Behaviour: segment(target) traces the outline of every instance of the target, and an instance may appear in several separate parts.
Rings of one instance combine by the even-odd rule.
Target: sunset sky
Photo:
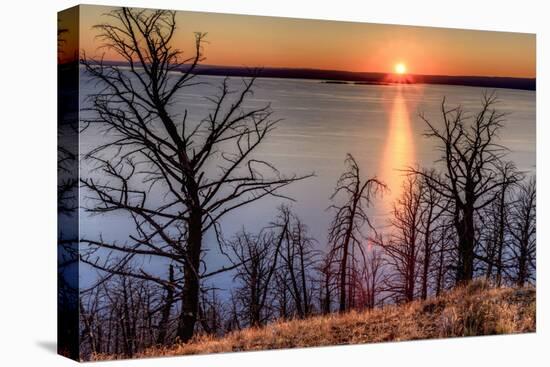
[[[204,50],[206,58],[203,64],[218,65],[305,68],[373,72],[394,72],[397,64],[405,65],[407,72],[413,74],[536,77],[536,43],[534,34],[528,34],[372,24],[283,18],[189,12],[179,11],[177,15],[177,32],[174,42],[180,49],[191,50],[194,32],[208,32],[207,43]],[[107,12],[112,8],[100,6],[81,6],[80,17],[80,34],[81,48],[89,55],[99,55],[107,50],[98,50],[100,43],[94,38],[96,34],[91,26],[109,19],[100,15]],[[107,52],[104,58],[116,61],[116,56]]]

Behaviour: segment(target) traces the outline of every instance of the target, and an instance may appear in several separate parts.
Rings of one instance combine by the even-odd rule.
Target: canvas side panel
[[[58,13],[58,38],[57,42],[58,66],[58,203],[58,344],[58,353],[75,360],[79,360],[79,321],[78,304],[79,282],[78,239],[79,227],[78,204],[78,161],[79,79],[78,57],[79,51],[79,7],[74,7]]]

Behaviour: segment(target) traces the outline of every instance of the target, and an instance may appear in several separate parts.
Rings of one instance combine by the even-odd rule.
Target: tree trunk
[[[308,294],[307,290],[306,277],[306,271],[304,261],[304,253],[302,245],[301,244],[299,248],[300,254],[300,260],[301,274],[302,288],[303,298],[302,296],[303,302],[304,316],[306,316],[310,313],[309,306]],[[300,240],[300,245],[301,243],[301,238]]]
[[[351,225],[348,231],[350,235],[346,235],[346,239],[343,248],[343,252],[341,264],[340,285],[339,311],[343,313],[346,309],[346,287],[347,265],[348,251],[349,243],[349,239],[351,235]]]
[[[287,248],[287,264],[292,288],[293,292],[293,296],[295,303],[297,313],[300,318],[304,317],[303,305],[302,304],[301,292],[298,286],[295,272],[293,259],[294,253],[291,253],[290,249],[291,243],[290,244],[291,239],[287,238],[288,243]]]
[[[261,312],[260,307],[260,298],[261,298],[260,294],[260,290],[256,280],[254,280],[251,289],[251,297],[249,315],[249,323],[251,327],[259,327],[260,325]],[[256,272],[254,272],[253,279],[257,279]]]
[[[422,284],[421,297],[423,300],[427,300],[428,286],[428,281],[429,269],[431,260],[431,256],[432,246],[430,236],[432,216],[432,209],[430,206],[424,237],[424,254],[423,265]]]
[[[435,297],[439,296],[443,287],[443,278],[444,272],[443,274],[444,266],[444,253],[443,242],[441,245],[439,257],[438,270],[436,284]]]
[[[347,230],[345,235],[343,247],[343,252],[341,264],[340,285],[340,298],[339,311],[342,312],[346,311],[346,284],[347,268],[347,264],[349,249],[353,228],[354,223],[357,204],[361,197],[355,197],[353,203],[349,217],[349,222]],[[357,186],[356,193],[360,190]]]
[[[200,262],[200,258],[202,243],[202,214],[200,208],[193,208],[190,213],[189,222],[189,232],[186,255],[186,265],[184,268],[184,279],[182,307],[178,326],[177,335],[181,342],[187,342],[193,337],[198,310],[200,284],[199,283],[198,273]]]
[[[173,286],[169,286],[166,290],[166,298],[164,306],[162,311],[161,318],[159,325],[159,331],[157,339],[157,344],[161,345],[165,343],[167,334],[168,323],[173,302],[174,302],[174,290]],[[174,266],[170,265],[169,270],[169,279],[170,283],[174,283],[174,274],[173,267]]]
[[[527,219],[522,232],[520,247],[520,251],[518,261],[518,267],[517,284],[519,287],[523,287],[527,280],[527,266],[528,254],[529,239],[528,235],[529,227],[529,223]]]
[[[415,240],[413,239],[411,242],[412,250],[409,254],[409,258],[407,260],[407,268],[406,275],[407,273],[406,284],[405,296],[407,302],[411,302],[414,298],[415,274],[415,260],[414,252],[415,252],[414,248],[414,244]]]
[[[501,286],[502,280],[502,275],[503,267],[502,260],[504,248],[505,226],[505,201],[506,185],[502,189],[499,202],[499,217],[498,232],[497,255],[496,263],[497,269],[497,273],[496,280],[497,286]]]
[[[457,284],[470,282],[473,279],[475,235],[474,230],[474,212],[473,205],[466,205],[463,211],[463,218],[459,220],[459,224],[457,229],[459,240],[459,259],[457,268],[456,279]]]
[[[123,311],[122,324],[124,347],[124,351],[126,356],[130,358],[133,356],[134,352],[133,346],[134,336],[131,329],[130,312],[128,304],[129,298],[127,290],[127,283],[124,279],[123,284]]]
[[[431,254],[427,253],[425,255],[423,267],[423,275],[422,284],[421,297],[422,301],[427,299],[428,289],[428,277],[429,273],[430,255]]]
[[[331,305],[330,278],[329,270],[330,272],[330,270],[327,266],[327,271],[325,275],[324,284],[324,290],[325,296],[323,300],[322,299],[322,304],[323,314],[327,314],[330,313]]]

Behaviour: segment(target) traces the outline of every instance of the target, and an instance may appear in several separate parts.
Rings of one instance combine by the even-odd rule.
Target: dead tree
[[[271,293],[271,288],[278,263],[279,250],[286,234],[288,228],[283,228],[278,234],[265,230],[256,235],[243,231],[239,232],[228,244],[231,254],[232,261],[240,265],[236,269],[234,280],[240,284],[234,292],[235,301],[240,309],[236,317],[246,321],[249,327],[258,327],[263,325],[269,317],[268,309]]]
[[[201,300],[199,310],[199,316],[201,328],[204,333],[219,336],[223,335],[224,329],[224,325],[226,318],[225,306],[222,300],[217,296],[217,288],[213,287],[210,289],[203,289],[201,293]]]
[[[87,304],[84,304],[82,297],[79,300],[79,309],[81,324],[80,331],[80,338],[82,345],[81,352],[85,347],[87,342],[89,351],[84,351],[83,355],[99,353],[102,353],[101,342],[101,321],[98,314],[99,302],[99,298],[97,292],[90,297],[87,298]]]
[[[435,256],[434,272],[435,288],[434,290],[435,296],[439,296],[442,292],[448,288],[450,282],[454,282],[454,276],[450,277],[449,273],[451,273],[453,261],[453,253],[456,247],[456,236],[454,230],[454,226],[451,215],[445,213],[441,216],[439,226],[435,235],[434,258]],[[453,278],[450,281],[449,278]]]
[[[162,345],[166,343],[167,338],[169,331],[169,324],[173,306],[175,302],[175,286],[174,269],[173,265],[169,265],[169,274],[168,283],[163,286],[165,290],[165,294],[162,302],[161,315],[158,326],[157,344]]]
[[[435,189],[425,182],[422,182],[421,211],[420,232],[422,237],[420,253],[421,268],[420,272],[421,290],[420,298],[424,300],[428,297],[428,292],[430,283],[431,275],[434,265],[435,248],[437,240],[437,236],[442,227],[441,219],[447,209],[448,201],[443,199],[439,193]],[[436,176],[437,174],[434,170],[425,172],[429,176]],[[421,180],[426,181],[423,177]]]
[[[492,279],[494,274],[494,280],[497,286],[501,286],[506,266],[506,261],[505,257],[508,250],[510,239],[508,224],[508,218],[512,201],[511,194],[515,185],[521,178],[513,163],[506,161],[499,169],[500,180],[504,183],[497,190],[497,198],[489,205],[480,212],[480,222],[484,229],[480,236],[481,237],[480,246],[483,253],[478,257],[485,265],[485,276]]]
[[[528,282],[534,279],[534,275],[536,256],[536,180],[532,177],[530,180],[520,185],[517,195],[516,201],[512,207],[509,222],[510,233],[512,237],[511,253],[512,257],[512,266],[514,270],[514,274],[513,279],[518,286],[523,286]]]
[[[291,282],[289,275],[285,272],[280,270],[276,272],[274,282],[274,286],[275,300],[279,319],[289,319],[295,312],[295,308],[293,304],[292,297],[290,293],[288,284]]]
[[[362,272],[361,284],[363,285],[364,301],[364,306],[369,309],[376,307],[379,295],[383,290],[384,268],[385,258],[384,260],[383,252],[373,246],[367,251]]]
[[[279,208],[279,223],[288,223],[288,228],[280,250],[280,254],[281,264],[278,269],[278,273],[282,273],[279,279],[286,279],[285,284],[292,299],[294,308],[298,317],[302,318],[310,314],[312,310],[312,283],[313,269],[315,262],[316,252],[313,247],[314,243],[314,239],[307,235],[307,228],[300,219],[285,206]]]
[[[145,256],[158,257],[174,265],[176,285],[181,306],[177,336],[182,341],[188,341],[193,335],[197,318],[201,280],[227,269],[209,270],[201,260],[204,252],[203,239],[208,230],[219,236],[220,222],[227,214],[265,197],[273,195],[283,197],[278,190],[308,176],[282,175],[271,163],[253,158],[252,154],[275,127],[278,121],[274,119],[269,105],[245,109],[244,103],[252,93],[255,78],[244,79],[238,87],[227,79],[221,83],[217,95],[207,98],[212,107],[206,117],[190,122],[188,110],[174,111],[173,106],[178,93],[199,83],[194,72],[198,63],[203,60],[202,47],[204,34],[196,33],[194,53],[188,57],[172,45],[176,27],[175,11],[120,8],[112,11],[107,16],[108,22],[94,26],[104,47],[117,54],[128,66],[124,68],[84,56],[81,61],[87,74],[99,86],[100,91],[89,96],[90,107],[85,110],[84,122],[106,133],[107,141],[86,154],[89,164],[94,164],[104,178],[84,177],[81,182],[89,197],[87,210],[94,213],[125,212],[134,220],[136,230],[127,243],[114,243],[98,239],[83,239],[90,249],[101,248],[112,252],[110,259],[100,256],[100,252],[88,251],[82,261],[102,271],[148,280],[169,287],[169,281],[142,268],[133,273],[124,272],[119,265],[131,263],[134,258]],[[164,194],[160,204],[151,199],[149,194],[153,189]]]
[[[483,94],[480,112],[472,116],[468,116],[460,106],[448,109],[445,98],[441,105],[443,127],[439,128],[422,114],[421,117],[429,128],[425,136],[436,140],[439,144],[439,149],[442,153],[440,161],[443,166],[443,177],[439,178],[427,175],[421,170],[410,168],[410,173],[416,174],[425,178],[428,185],[444,198],[452,202],[454,222],[458,239],[458,254],[455,279],[457,283],[470,281],[474,274],[474,263],[476,246],[475,213],[491,204],[498,196],[498,188],[505,183],[498,176],[498,168],[501,164],[504,153],[504,149],[495,141],[504,121],[505,114],[498,112],[495,108],[497,101],[496,94]]]
[[[422,213],[422,198],[425,193],[425,186],[423,181],[415,176],[408,176],[403,184],[403,194],[395,203],[390,220],[390,230],[387,238],[378,237],[378,244],[384,251],[389,272],[386,282],[386,289],[388,296],[392,296],[398,302],[410,302],[415,298],[417,281],[419,276],[419,268],[421,248],[421,223],[423,218]]]
[[[81,357],[88,360],[93,353],[122,354],[127,357],[132,357],[136,353],[156,344],[159,335],[162,331],[158,326],[162,313],[163,303],[160,296],[160,288],[147,281],[124,276],[114,275],[97,286],[83,291],[79,297],[81,333],[80,339],[81,347]]]
[[[367,210],[375,196],[387,187],[376,178],[365,179],[361,176],[359,167],[352,155],[348,154],[345,161],[346,170],[338,179],[335,190],[330,199],[334,201],[342,200],[344,204],[334,204],[329,207],[335,214],[330,226],[328,240],[330,245],[331,259],[338,262],[339,296],[339,311],[344,313],[348,308],[347,288],[349,283],[349,269],[354,259],[351,259],[351,253],[356,248],[359,253],[363,253],[363,242],[366,238],[364,234],[365,227],[374,231],[374,227],[371,223],[367,214]]]
[[[317,269],[320,275],[318,284],[319,304],[320,312],[323,314],[327,314],[331,312],[332,302],[332,295],[334,292],[334,275],[332,269],[334,265],[331,257],[331,253],[327,253],[323,258]]]

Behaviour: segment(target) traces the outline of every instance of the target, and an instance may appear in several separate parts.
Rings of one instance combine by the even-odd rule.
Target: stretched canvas
[[[453,337],[536,332],[536,309],[535,34],[530,34],[162,10],[82,5],[59,12],[58,25],[58,340],[59,354],[78,360],[101,360],[366,343]]]

